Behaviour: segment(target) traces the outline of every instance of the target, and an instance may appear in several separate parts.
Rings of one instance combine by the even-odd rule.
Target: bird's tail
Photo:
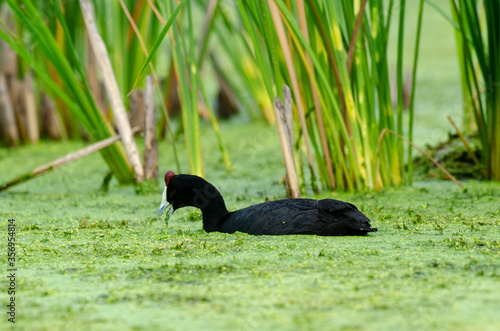
[[[322,210],[330,216],[326,216],[325,219],[330,218],[333,222],[330,223],[324,235],[365,235],[369,232],[375,232],[379,230],[371,227],[369,219],[360,211],[359,211],[355,205],[349,203],[331,199],[326,199],[319,201]]]
[[[371,227],[369,219],[361,212],[357,209],[352,209],[344,213],[347,222],[343,222],[345,227],[345,231],[347,231],[349,235],[365,235],[369,232],[375,232],[379,229]]]

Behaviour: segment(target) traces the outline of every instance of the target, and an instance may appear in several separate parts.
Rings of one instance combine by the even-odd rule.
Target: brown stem
[[[289,135],[286,120],[287,116],[285,107],[279,98],[280,97],[276,97],[273,105],[274,105],[276,124],[278,131],[283,159],[284,159],[286,171],[288,188],[290,189],[290,192],[287,192],[287,196],[293,198],[300,198],[300,192],[298,184],[297,176],[293,154],[291,143],[290,143],[292,138]]]
[[[466,151],[475,163],[476,165],[480,165],[479,161],[476,157],[470,146],[467,142],[465,138],[454,122],[450,116],[447,116],[447,118],[451,124],[455,129],[459,137],[463,143],[466,149]]]
[[[80,5],[84,19],[84,21],[93,50],[96,55],[96,60],[101,71],[104,83],[118,129],[122,138],[124,148],[131,166],[136,177],[136,181],[139,182],[143,181],[144,171],[136,143],[133,137],[121,95],[106,47],[98,31],[94,17],[94,10],[93,6],[89,0],[80,0]]]
[[[145,179],[151,179],[158,180],[158,141],[156,135],[156,121],[155,98],[153,78],[149,75],[146,78],[146,86],[144,96],[145,120],[144,152],[144,157]]]
[[[309,77],[313,98],[314,106],[318,123],[318,125],[323,152],[325,159],[330,185],[332,190],[336,188],[336,187],[331,160],[330,153],[328,146],[324,123],[319,96],[317,89],[314,83],[314,70],[311,70],[311,74]],[[302,31],[307,42],[309,42],[309,36],[307,28],[307,24],[303,0],[296,0],[296,4],[299,18],[299,23]],[[306,57],[308,63],[311,68],[313,68],[312,61],[308,53]]]
[[[347,62],[348,74],[351,75],[352,66],[352,62],[354,55],[355,46],[360,25],[361,25],[362,19],[367,1],[368,0],[363,0],[362,4],[361,4],[360,8],[353,31],[353,33],[351,37],[348,55]]]
[[[297,76],[294,66],[290,47],[287,39],[286,34],[280,14],[280,10],[274,2],[273,0],[268,0],[268,4],[272,18],[284,56],[286,64],[290,77],[292,88],[296,102],[297,109],[304,138],[308,163],[311,173],[314,174],[314,170],[310,142],[310,138],[308,133],[304,109]]]

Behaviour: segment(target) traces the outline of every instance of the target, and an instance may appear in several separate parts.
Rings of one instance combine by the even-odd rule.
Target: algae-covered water
[[[7,246],[7,219],[16,218],[17,259],[16,328],[28,330],[85,330],[94,329],[125,330],[245,330],[249,329],[268,330],[406,330],[442,329],[457,330],[496,330],[500,328],[500,232],[500,184],[466,182],[466,193],[449,182],[425,180],[410,187],[387,189],[381,193],[323,193],[320,197],[331,197],[352,202],[370,217],[378,232],[366,237],[266,236],[206,233],[202,229],[199,211],[187,208],[175,212],[167,225],[156,217],[161,188],[155,193],[136,195],[133,187],[120,187],[113,179],[108,193],[99,192],[99,186],[108,169],[98,153],[0,194],[2,231],[0,242]],[[284,196],[282,161],[273,128],[258,124],[230,123],[221,126],[235,168],[229,173],[223,168],[212,131],[206,127],[202,130],[208,180],[220,189],[230,210]],[[11,150],[0,149],[0,182],[5,180],[80,147],[81,143],[54,143]],[[176,170],[169,144],[160,143],[161,171]],[[4,288],[0,296],[5,312],[9,297]],[[6,270],[6,249],[2,249],[1,261]],[[3,312],[2,328],[9,323]],[[178,148],[184,156],[182,143]]]
[[[500,330],[500,183],[468,181],[464,192],[452,183],[422,178],[412,187],[390,188],[378,193],[322,193],[318,198],[335,198],[355,203],[380,231],[366,237],[254,236],[238,233],[230,235],[203,232],[199,211],[187,208],[175,212],[167,225],[155,216],[161,197],[161,183],[155,193],[136,194],[133,187],[120,187],[113,178],[107,194],[99,190],[108,168],[97,153],[0,194],[0,267],[2,280],[0,330],[9,327],[7,306],[9,302],[7,261],[8,219],[15,218],[17,247],[16,274],[16,323],[13,328],[21,330]],[[221,123],[221,132],[233,164],[233,171],[226,173],[212,129],[202,126],[202,139],[207,177],[222,193],[230,210],[284,196],[282,178],[284,169],[275,129],[262,124],[233,123]],[[415,142],[421,146],[445,139],[449,126],[445,116],[450,115],[460,124],[460,82],[453,32],[436,12],[427,7],[425,12],[417,92]],[[27,146],[14,150],[0,148],[0,183],[84,146],[76,141]],[[160,142],[160,172],[177,171],[170,144]],[[188,172],[184,141],[177,144],[182,172]],[[407,38],[408,57],[404,68],[411,68],[413,38]],[[416,13],[407,19],[406,29],[411,36],[416,26]],[[444,0],[437,3],[444,8],[450,4]]]

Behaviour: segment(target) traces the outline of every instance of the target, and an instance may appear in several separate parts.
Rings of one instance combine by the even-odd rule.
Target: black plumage
[[[317,200],[311,199],[286,199],[266,202],[254,205],[232,212],[228,211],[221,195],[214,186],[201,177],[190,175],[174,175],[172,171],[165,174],[166,188],[166,200],[171,203],[174,210],[187,206],[191,206],[201,209],[203,217],[203,228],[208,232],[216,232],[233,233],[238,231],[256,235],[273,235],[312,234],[324,236],[365,235],[369,232],[374,232],[378,229],[370,227],[370,220],[352,204],[338,200],[330,199]],[[162,204],[160,212],[166,208]]]

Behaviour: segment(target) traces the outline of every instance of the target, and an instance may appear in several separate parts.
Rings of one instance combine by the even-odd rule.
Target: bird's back
[[[326,236],[347,235],[364,235],[377,230],[370,227],[369,219],[352,204],[332,199],[317,200],[309,199],[285,199],[283,200],[271,201],[251,206],[231,213],[219,227],[218,231],[222,232],[231,233],[238,231],[256,235],[313,234]]]

